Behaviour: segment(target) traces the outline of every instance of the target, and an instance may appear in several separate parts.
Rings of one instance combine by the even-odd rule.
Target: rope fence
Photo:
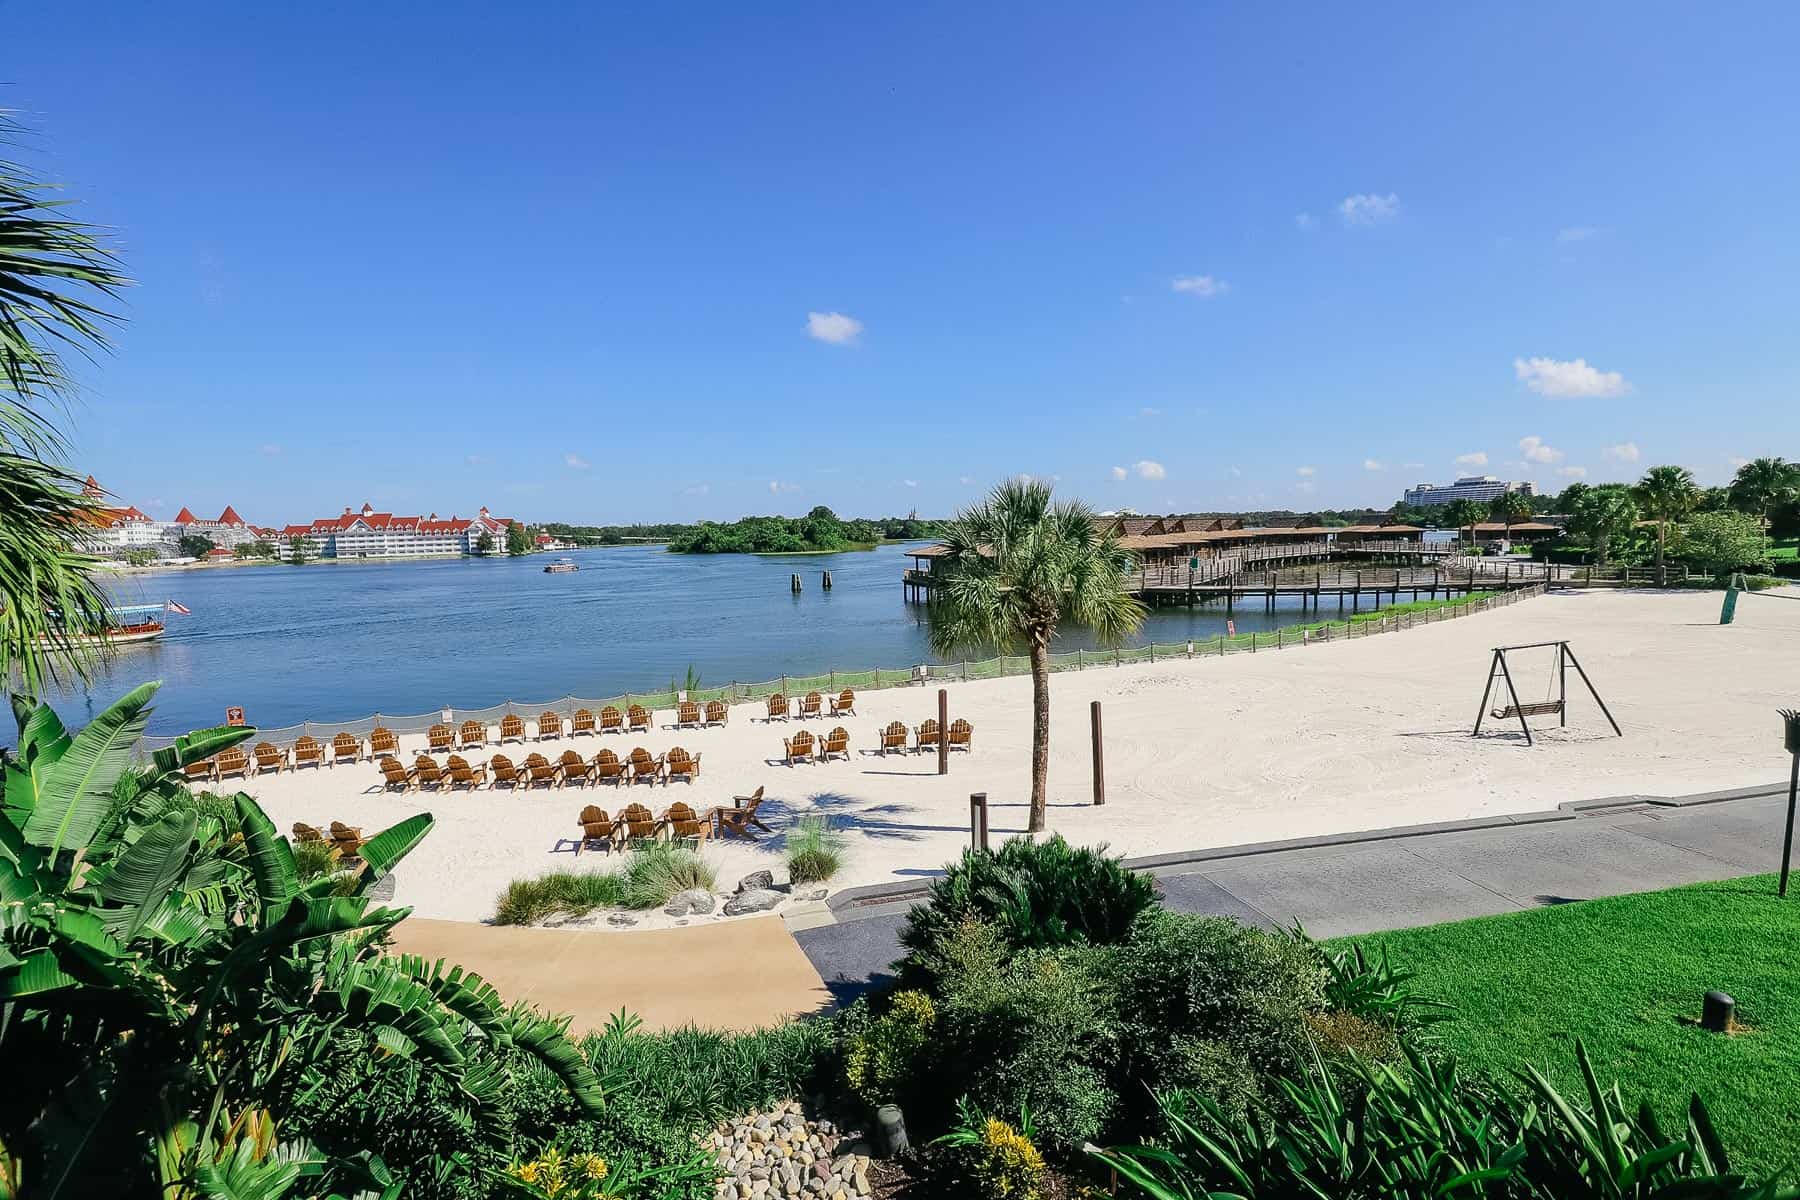
[[[1545,583],[1500,593],[1470,598],[1417,611],[1370,615],[1358,620],[1333,620],[1191,641],[1050,654],[1050,671],[1060,672],[1270,651],[1394,632],[1483,612],[1545,593]],[[495,727],[503,716],[515,714],[529,721],[548,711],[568,720],[578,708],[598,714],[608,704],[624,712],[636,704],[652,711],[673,709],[684,696],[665,690],[597,698],[566,697],[538,702],[511,701],[479,708],[450,707],[422,714],[372,714],[366,718],[337,722],[308,721],[280,728],[259,728],[257,739],[285,748],[305,734],[325,742],[341,731],[365,738],[378,725],[402,736],[424,734],[433,724],[444,723],[456,728],[471,720]],[[866,691],[1030,674],[1029,656],[1005,655],[989,659],[802,675],[784,675],[766,681],[693,689],[684,698],[701,704],[717,700],[734,703],[760,700],[777,693],[793,696],[815,691],[831,695],[846,689]],[[171,743],[174,738],[150,736],[138,743],[145,754]]]

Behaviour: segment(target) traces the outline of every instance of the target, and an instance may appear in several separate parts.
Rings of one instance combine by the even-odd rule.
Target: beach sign
[[[247,723],[244,707],[238,706],[231,706],[226,711],[226,725],[232,727],[244,727]]]

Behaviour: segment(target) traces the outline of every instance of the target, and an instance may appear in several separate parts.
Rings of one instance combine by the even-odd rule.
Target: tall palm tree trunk
[[[1028,833],[1042,832],[1046,826],[1047,796],[1047,780],[1050,732],[1050,701],[1049,636],[1047,630],[1037,629],[1031,634],[1030,655],[1034,712],[1032,759],[1032,784]]]
[[[1667,522],[1663,520],[1657,520],[1657,538],[1654,562],[1657,586],[1666,586],[1665,557],[1666,527]]]

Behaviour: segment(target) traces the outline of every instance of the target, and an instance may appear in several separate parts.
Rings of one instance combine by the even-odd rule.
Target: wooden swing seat
[[[1564,705],[1562,700],[1554,700],[1493,709],[1492,716],[1497,719],[1511,719],[1517,717],[1525,717],[1545,715],[1556,715],[1562,712]]]

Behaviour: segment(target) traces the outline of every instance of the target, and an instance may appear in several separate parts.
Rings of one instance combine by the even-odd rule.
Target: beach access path
[[[1269,929],[1301,926],[1320,938],[1384,931],[1778,870],[1788,785],[1783,781],[1765,786],[1680,797],[1628,796],[1568,803],[1555,810],[1491,820],[1373,831],[1362,834],[1150,856],[1132,863],[1156,876],[1165,906],[1178,911],[1228,917]],[[924,894],[919,887],[900,885],[841,893],[813,927],[795,929],[795,937],[833,996],[841,1003],[889,976],[888,968],[902,953],[897,937],[907,908]]]

